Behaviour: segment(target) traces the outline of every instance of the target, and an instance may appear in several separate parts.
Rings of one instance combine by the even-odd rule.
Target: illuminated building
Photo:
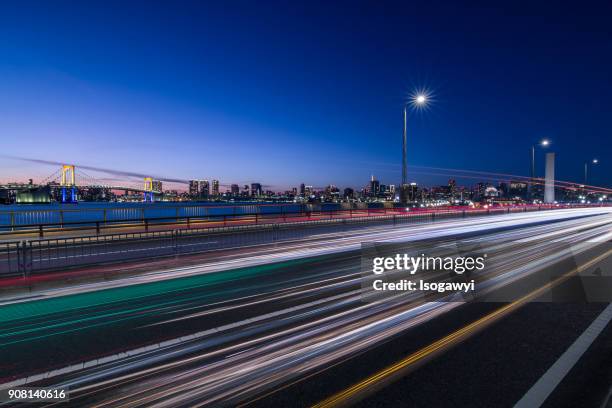
[[[518,181],[510,181],[509,185],[508,194],[511,197],[516,197],[523,198],[523,199],[527,197],[528,189],[528,185],[526,182]]]
[[[158,180],[152,180],[151,183],[151,187],[153,191],[162,192],[162,181]]]
[[[199,194],[199,181],[197,180],[189,180],[189,195],[193,197],[197,197]]]
[[[209,181],[207,180],[200,180],[199,185],[199,196],[202,198],[208,198],[210,190],[209,189]]]
[[[370,183],[370,187],[369,192],[370,196],[375,197],[379,194],[380,190],[380,185],[379,181],[375,179],[374,175],[372,175],[371,178]]]

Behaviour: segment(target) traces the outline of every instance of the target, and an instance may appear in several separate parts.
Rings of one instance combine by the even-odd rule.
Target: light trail
[[[481,330],[488,325],[504,317],[510,313],[568,279],[582,269],[586,269],[604,260],[612,254],[612,250],[608,250],[603,254],[578,267],[515,301],[496,310],[460,329],[442,338],[423,348],[392,365],[370,376],[356,384],[314,405],[313,408],[329,408],[343,405],[368,389],[389,379],[394,375],[443,350],[450,348],[466,338]]]
[[[118,354],[100,354],[89,360],[85,354],[67,365],[58,365],[46,371],[41,367],[22,378],[8,377],[3,384],[24,384],[69,385],[76,401],[95,395],[100,406],[130,406],[144,404],[160,406],[237,404],[267,393],[378,346],[388,340],[460,306],[463,302],[429,302],[407,297],[398,302],[381,301],[363,304],[360,294],[359,246],[362,241],[402,242],[437,237],[460,237],[467,233],[470,241],[495,242],[490,252],[496,263],[495,274],[486,277],[492,288],[510,283],[558,261],[560,257],[569,255],[564,248],[581,249],[580,244],[610,236],[612,209],[597,211],[591,209],[539,214],[517,214],[492,218],[461,220],[391,229],[375,227],[349,233],[325,233],[307,241],[285,243],[265,255],[270,260],[282,260],[285,264],[247,266],[241,271],[217,271],[201,266],[172,270],[173,280],[158,279],[163,271],[152,272],[136,286],[130,278],[120,286],[95,292],[95,288],[106,288],[106,284],[88,286],[92,291],[78,295],[79,302],[69,301],[76,295],[62,296],[51,290],[48,300],[16,303],[2,308],[8,311],[0,322],[0,335],[9,340],[23,340],[23,344],[32,347],[42,341],[60,345],[64,334],[57,332],[57,326],[84,340],[95,329],[110,336],[123,335],[145,343],[130,343]],[[248,248],[241,255],[262,256],[259,248]],[[228,290],[226,282],[241,282],[240,286]],[[297,261],[307,255],[316,259]],[[101,326],[84,325],[85,320]],[[210,286],[212,277],[218,286]],[[66,293],[75,293],[77,286]]]
[[[606,207],[580,209],[558,210],[552,212],[542,212],[515,213],[499,215],[492,219],[488,217],[475,217],[468,220],[461,219],[457,220],[439,221],[435,224],[411,225],[400,225],[393,228],[386,226],[370,227],[355,231],[315,234],[307,239],[288,240],[277,244],[271,249],[262,249],[262,245],[244,246],[238,252],[224,257],[218,261],[195,266],[181,267],[148,272],[112,281],[89,283],[54,289],[42,290],[28,294],[27,298],[5,296],[0,298],[0,305],[18,302],[26,302],[36,299],[44,299],[126,286],[136,285],[217,272],[230,269],[245,268],[273,263],[290,261],[307,257],[322,256],[360,249],[362,242],[380,242],[403,241],[436,238],[480,231],[484,232],[492,228],[506,228],[545,221],[563,220],[569,217],[578,217],[612,213],[612,208]]]

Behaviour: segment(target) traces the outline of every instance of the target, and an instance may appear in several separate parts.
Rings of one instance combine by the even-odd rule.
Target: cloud
[[[146,177],[150,177],[164,182],[188,184],[188,180],[172,178],[170,178],[148,174],[111,169],[99,167],[75,164],[76,163],[70,163],[75,165],[77,169],[81,169],[102,172],[110,175],[124,177],[133,177],[142,179]],[[5,155],[0,155],[2,157],[26,162],[50,165],[59,166],[66,164],[66,163],[51,160],[37,159],[13,156]]]

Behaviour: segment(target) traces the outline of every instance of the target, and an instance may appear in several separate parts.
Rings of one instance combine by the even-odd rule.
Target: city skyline
[[[605,67],[612,62],[605,19],[594,12],[576,14],[552,13],[543,5],[529,5],[526,15],[520,6],[457,8],[448,5],[435,13],[427,6],[397,7],[393,14],[365,3],[347,13],[344,4],[328,5],[325,12],[297,4],[293,12],[278,6],[244,4],[237,13],[209,4],[185,3],[181,9],[140,3],[83,8],[75,3],[60,2],[56,7],[42,3],[32,10],[4,4],[0,29],[7,42],[0,44],[4,57],[0,65],[1,114],[0,131],[6,136],[4,151],[16,156],[143,173],[150,172],[184,180],[205,175],[237,184],[266,180],[274,188],[289,188],[305,180],[314,185],[358,186],[373,173],[397,185],[401,177],[402,108],[410,93],[422,86],[435,94],[429,111],[409,113],[408,164],[413,165],[490,171],[529,176],[531,145],[544,137],[552,139],[550,150],[557,153],[558,179],[581,183],[584,162],[596,157],[602,159],[589,175],[593,185],[609,186],[612,169],[610,131],[607,119],[612,91]],[[25,177],[34,167],[3,159],[0,168],[3,178]],[[408,179],[423,184],[438,184],[436,176],[409,172]],[[570,22],[578,28],[568,37],[562,26]],[[342,29],[347,25],[363,28],[348,35]],[[473,36],[467,26],[491,35]],[[538,170],[542,173],[543,153],[538,151]],[[108,20],[114,24],[112,36],[106,32]],[[230,21],[233,29],[214,20]],[[379,60],[370,60],[373,51]]]
[[[239,182],[224,180],[208,177],[193,178],[184,180],[145,173],[128,172],[115,169],[107,169],[96,167],[75,165],[79,169],[83,168],[90,172],[78,178],[87,177],[85,184],[97,184],[101,185],[134,187],[149,179],[165,184],[164,191],[190,192],[192,182],[197,181],[209,183],[206,190],[213,191],[213,183],[217,182],[217,193],[221,194],[231,191],[234,186],[245,186],[257,184],[265,191],[272,191],[279,193],[290,191],[305,183],[309,183],[309,187],[315,191],[321,191],[331,186],[348,188],[358,191],[368,187],[371,181],[383,182],[387,186],[399,189],[399,184],[390,179],[380,179],[372,173],[368,182],[361,181],[354,185],[341,185],[330,179],[322,185],[315,185],[306,180],[287,186],[276,186],[258,181]],[[529,183],[531,177],[526,176],[492,172],[482,172],[470,170],[451,169],[422,166],[408,166],[411,174],[423,175],[435,177],[436,181],[426,184],[416,182],[415,179],[410,179],[409,184],[418,185],[425,188],[434,188],[452,181],[463,187],[473,187],[482,183],[493,185],[510,182],[522,182]],[[30,182],[43,185],[49,182],[58,182],[60,175],[57,166],[62,167],[64,163],[43,160],[19,158],[8,156],[0,156],[12,161],[36,163],[48,172],[38,170],[38,179],[29,174],[20,179],[0,178],[0,183],[10,184],[11,183],[26,184]],[[584,183],[557,179],[555,182],[558,188],[568,188],[572,189],[586,185]],[[608,191],[606,187],[587,183],[586,187],[593,187],[595,191]],[[535,178],[541,184],[544,180],[544,174],[536,171]]]

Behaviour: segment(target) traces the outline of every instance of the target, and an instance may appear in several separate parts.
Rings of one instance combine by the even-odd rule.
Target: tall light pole
[[[584,166],[584,183],[585,187],[586,187],[588,180],[588,167],[589,161],[585,161]],[[594,159],[592,159],[591,163],[594,165],[598,164],[599,160],[596,158]]]
[[[403,133],[402,156],[402,173],[401,188],[407,184],[407,111],[408,105],[406,104],[403,111]]]
[[[531,150],[531,177],[530,190],[530,194],[533,194],[533,187],[535,183],[536,172],[535,171],[535,154],[536,146],[537,145],[533,144]],[[550,141],[547,139],[542,139],[538,145],[542,147],[546,147],[550,145]]]
[[[403,116],[403,133],[402,156],[402,177],[400,189],[400,200],[403,204],[407,203],[408,190],[407,169],[407,121],[408,109],[409,105],[417,107],[422,107],[426,105],[427,101],[427,95],[420,93],[413,96],[412,101],[410,101],[404,105]]]

